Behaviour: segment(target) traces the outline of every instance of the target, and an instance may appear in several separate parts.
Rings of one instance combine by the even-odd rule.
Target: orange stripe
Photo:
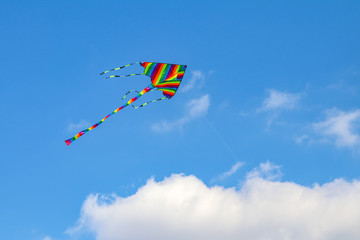
[[[179,83],[163,83],[158,85],[160,87],[177,87],[181,84]]]
[[[161,63],[159,63],[159,66],[156,73],[155,74],[153,79],[155,80],[153,82],[154,86],[159,83],[159,78],[162,71],[165,65]]]

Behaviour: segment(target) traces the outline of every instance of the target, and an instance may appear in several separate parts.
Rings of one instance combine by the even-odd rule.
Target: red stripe
[[[142,62],[141,65],[146,68],[150,63],[151,62]]]
[[[177,77],[178,79],[182,79],[184,75],[184,73],[178,73]]]
[[[171,98],[173,95],[174,97],[174,93],[164,90],[163,93],[166,97],[167,96]]]
[[[160,74],[164,66],[164,64],[160,63],[159,63],[155,73],[154,76],[153,78],[152,76],[152,81],[154,85],[155,85],[158,80]]]
[[[180,83],[165,83],[167,82],[160,84],[159,83],[158,87],[179,87]]]

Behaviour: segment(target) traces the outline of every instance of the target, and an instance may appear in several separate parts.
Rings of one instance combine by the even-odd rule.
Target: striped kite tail
[[[83,135],[89,131],[92,130],[101,124],[108,118],[112,115],[116,113],[127,106],[135,101],[139,98],[146,93],[150,91],[154,88],[153,84],[151,84],[148,86],[140,92],[136,96],[132,98],[126,103],[122,106],[116,109],[111,113],[107,115],[107,116],[97,123],[90,127],[82,131],[81,131],[73,137],[66,140],[65,141],[66,144],[69,145]]]

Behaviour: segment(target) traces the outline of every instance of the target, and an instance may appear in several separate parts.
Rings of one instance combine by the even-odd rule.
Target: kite
[[[69,145],[81,136],[87,132],[95,128],[105,121],[109,117],[132,103],[138,99],[143,95],[148,92],[155,90],[162,91],[164,97],[159,99],[154,100],[145,103],[137,107],[133,106],[135,108],[143,107],[149,103],[172,98],[175,94],[181,82],[185,72],[187,65],[182,65],[162,63],[148,62],[136,62],[123,66],[106,71],[100,74],[101,75],[105,74],[111,71],[119,70],[126,67],[139,63],[145,69],[143,73],[136,73],[122,76],[116,75],[111,75],[105,79],[116,77],[128,77],[138,75],[148,75],[151,79],[151,84],[149,85],[140,92],[133,90],[128,91],[122,99],[124,99],[131,92],[137,92],[138,94],[123,105],[115,110],[97,123],[90,127],[80,132],[73,137],[64,141],[68,145]]]

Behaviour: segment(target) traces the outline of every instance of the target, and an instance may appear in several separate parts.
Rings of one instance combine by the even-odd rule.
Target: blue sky
[[[142,188],[152,193],[152,186],[165,185],[177,182],[212,190],[214,185],[240,194],[245,189],[252,189],[251,179],[263,180],[266,184],[289,183],[302,189],[317,191],[316,186],[336,186],[336,194],[344,199],[346,205],[352,206],[346,194],[359,201],[360,139],[360,28],[359,3],[355,1],[305,1],[301,2],[237,1],[138,1],[134,2],[106,1],[47,2],[43,1],[2,1],[0,12],[1,60],[0,103],[1,117],[0,162],[0,239],[54,240],[63,239],[113,239],[117,232],[108,232],[97,224],[98,215],[83,212],[97,194],[114,194],[121,199],[134,199]],[[126,108],[69,146],[63,141],[98,121],[123,104],[122,96],[130,89],[142,90],[150,81],[145,75],[122,79],[105,79],[98,74],[105,70],[138,61],[168,62],[188,65],[180,90],[171,100],[152,104],[140,109]],[[124,70],[122,74],[141,72],[141,67],[134,66]],[[147,230],[146,221],[140,217],[132,221]],[[157,93],[148,93],[139,103],[157,98]],[[360,232],[340,229],[350,239]],[[338,185],[339,178],[351,190],[343,192]],[[127,238],[138,239],[129,231]],[[262,237],[244,234],[254,239]],[[108,203],[113,208],[117,201]],[[285,236],[274,234],[274,239]],[[95,219],[91,225],[87,219]]]

